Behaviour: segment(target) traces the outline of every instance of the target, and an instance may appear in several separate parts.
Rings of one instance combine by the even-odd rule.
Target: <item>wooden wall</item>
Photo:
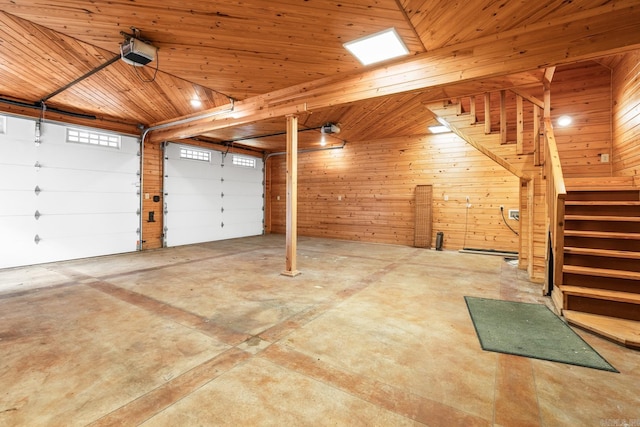
[[[636,185],[640,185],[640,127],[640,52],[632,52],[622,57],[619,63],[615,65],[613,73],[612,88],[614,104],[613,111],[613,151],[612,155],[614,175],[630,175],[636,177]]]
[[[520,180],[451,133],[348,143],[344,149],[299,154],[298,199],[298,231],[300,235],[407,245],[414,245],[414,197],[416,185],[433,185],[433,242],[438,231],[444,232],[444,249],[475,248],[518,251],[519,238],[505,226],[500,214],[499,206],[504,204],[506,216],[508,209],[518,209]],[[283,156],[270,158],[267,168],[270,178],[267,218],[272,219],[266,228],[276,233],[285,233],[285,160]],[[518,231],[518,222],[510,220],[510,225]],[[466,196],[471,204],[467,209]]]
[[[599,177],[612,175],[611,163],[600,162],[600,154],[611,154],[612,143],[611,128],[612,124],[611,113],[612,100],[611,95],[611,69],[594,62],[585,62],[556,68],[551,85],[551,113],[556,140],[565,177]],[[572,125],[564,128],[557,125],[557,119],[564,114],[573,117]]]
[[[142,217],[142,250],[162,248],[163,243],[163,191],[162,187],[163,181],[163,151],[160,143],[144,143],[143,176],[142,205],[143,210]],[[154,212],[154,216],[155,222],[148,222],[150,210]],[[160,202],[153,202],[153,196],[160,196]]]

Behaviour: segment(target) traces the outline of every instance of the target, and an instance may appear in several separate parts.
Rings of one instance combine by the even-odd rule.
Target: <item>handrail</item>
[[[562,285],[562,271],[564,260],[564,217],[565,209],[566,189],[559,155],[551,121],[550,118],[544,118],[544,134],[546,142],[545,147],[545,173],[547,181],[547,207],[548,231],[550,242],[550,246],[553,253],[553,285]],[[547,294],[549,289],[545,289]]]

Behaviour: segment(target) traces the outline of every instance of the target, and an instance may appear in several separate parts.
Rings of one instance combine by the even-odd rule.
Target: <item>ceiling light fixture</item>
[[[202,103],[199,99],[195,98],[194,98],[190,100],[190,103],[192,107],[197,108],[201,107]]]
[[[386,30],[373,34],[345,43],[343,46],[361,62],[364,66],[409,54],[409,51],[393,27]]]
[[[560,127],[564,127],[568,126],[572,123],[572,119],[571,117],[567,115],[564,115],[558,118],[557,123]]]

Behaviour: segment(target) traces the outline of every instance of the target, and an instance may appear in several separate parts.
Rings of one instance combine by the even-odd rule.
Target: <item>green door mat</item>
[[[484,350],[528,357],[609,371],[618,372],[576,333],[547,307],[541,304],[522,303],[465,296],[465,300],[481,345]]]

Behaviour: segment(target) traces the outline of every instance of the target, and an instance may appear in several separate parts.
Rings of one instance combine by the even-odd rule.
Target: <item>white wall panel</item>
[[[256,168],[237,167],[232,165],[230,155],[225,157],[218,151],[176,144],[168,144],[165,150],[165,181],[164,185],[166,210],[165,219],[165,245],[173,246],[263,234],[263,182],[262,160],[258,158]],[[210,162],[180,158],[180,149],[186,147],[210,152]]]
[[[122,136],[120,149],[66,142],[66,126],[45,122],[41,128],[41,145],[35,145],[35,120],[7,117],[7,132],[0,136],[0,253],[0,268],[133,251],[137,249],[139,218],[137,212],[139,208],[139,171],[138,143],[137,138]],[[36,220],[35,211],[41,214]],[[36,185],[41,191],[36,194]],[[40,240],[35,242],[36,235]]]

